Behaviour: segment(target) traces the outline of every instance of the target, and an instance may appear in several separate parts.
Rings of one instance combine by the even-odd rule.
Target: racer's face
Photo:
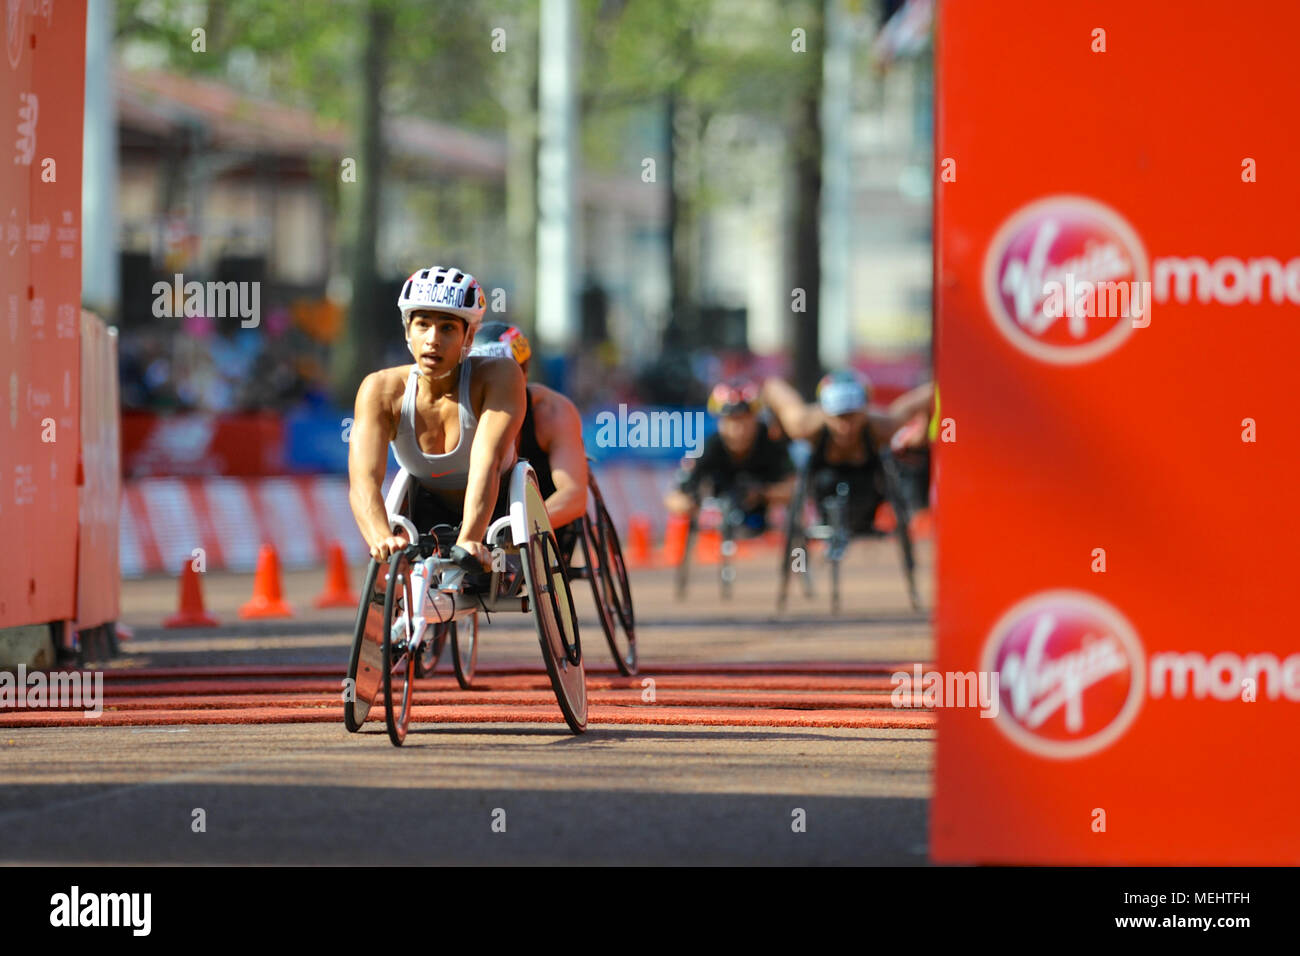
[[[752,412],[740,412],[720,417],[718,421],[718,431],[724,447],[730,452],[737,455],[744,454],[752,446],[758,431],[758,416]]]
[[[834,416],[827,415],[826,419],[832,440],[838,445],[848,446],[855,441],[867,422],[867,415],[865,410],[858,410]]]
[[[407,331],[408,346],[416,362],[421,375],[433,379],[441,379],[452,373],[462,360],[464,352],[472,343],[472,334],[467,334],[467,323],[461,318],[445,313],[423,310],[412,313]]]

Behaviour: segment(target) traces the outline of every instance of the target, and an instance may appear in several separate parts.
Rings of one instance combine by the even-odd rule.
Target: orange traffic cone
[[[889,502],[882,502],[878,508],[874,520],[874,524],[877,529],[885,533],[891,533],[897,528],[897,522],[895,514]]]
[[[342,546],[337,542],[332,542],[329,548],[327,563],[327,578],[325,588],[315,601],[315,608],[355,608],[359,600],[358,596],[350,590],[347,579],[347,571]]]
[[[199,575],[189,560],[184,562],[180,577],[179,606],[177,613],[165,619],[162,625],[167,628],[217,626],[219,622],[205,611]],[[128,637],[123,632],[124,628],[119,625],[118,634],[120,638]]]
[[[681,513],[668,516],[665,532],[662,552],[664,564],[670,567],[678,567],[684,558],[690,524],[690,517]]]
[[[289,617],[293,615],[292,609],[282,598],[281,577],[278,555],[274,547],[270,545],[263,545],[260,549],[254,584],[253,598],[239,609],[240,619],[252,619]]]
[[[721,554],[722,540],[720,531],[714,528],[700,530],[696,555],[697,562],[702,565],[709,565],[721,563]]]
[[[628,527],[628,551],[626,558],[630,567],[645,567],[649,565],[651,560],[650,549],[650,524],[648,518],[644,515],[634,515],[629,518]]]

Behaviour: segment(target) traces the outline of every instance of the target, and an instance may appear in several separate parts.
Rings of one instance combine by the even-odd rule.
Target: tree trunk
[[[680,347],[689,332],[687,279],[684,244],[685,198],[677,131],[680,110],[679,95],[675,87],[669,90],[666,99],[666,151],[664,166],[669,203],[666,230],[669,263],[669,317],[664,333],[664,350],[675,350]]]
[[[384,344],[400,331],[393,302],[384,310],[376,301],[379,284],[377,265],[377,243],[380,226],[381,191],[385,155],[382,131],[383,96],[386,76],[387,51],[393,28],[392,12],[385,0],[371,0],[366,16],[366,34],[362,81],[364,85],[359,126],[360,140],[355,183],[345,184],[345,194],[354,191],[353,214],[357,223],[351,258],[352,297],[344,335],[333,351],[333,380],[337,400],[350,407],[362,378],[377,368],[384,352]]]
[[[524,326],[535,336],[536,283],[538,204],[537,190],[538,160],[538,40],[535,16],[522,12],[515,20],[511,34],[515,52],[507,65],[505,77],[506,87],[508,157],[506,179],[507,226],[513,294],[505,316],[489,316]]]
[[[824,44],[824,18],[821,2],[809,4],[805,82],[795,103],[791,141],[794,157],[793,261],[794,265],[793,286],[804,291],[805,312],[790,311],[787,338],[791,351],[793,384],[805,397],[810,395],[822,373],[819,357],[819,295],[821,272],[819,227],[822,177],[822,142],[820,116],[822,85],[822,52]]]

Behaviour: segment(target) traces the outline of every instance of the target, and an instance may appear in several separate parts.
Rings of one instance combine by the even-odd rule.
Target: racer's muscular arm
[[[762,398],[774,412],[787,435],[793,439],[801,439],[810,437],[818,431],[824,423],[823,413],[818,406],[805,403],[796,391],[785,382],[777,378],[769,378],[764,383],[762,390]]]
[[[586,510],[588,491],[588,471],[581,419],[575,405],[564,395],[539,385],[533,386],[534,410],[538,442],[549,458],[552,477],[556,490],[545,502],[552,525],[558,528],[582,517]]]
[[[934,386],[933,382],[927,382],[910,390],[897,398],[889,407],[889,415],[901,424],[923,411],[929,413],[933,403]]]
[[[511,359],[499,358],[482,362],[483,399],[473,440],[464,502],[463,521],[457,544],[476,555],[487,566],[488,550],[482,541],[496,506],[501,474],[511,458],[526,409],[525,380],[519,365]]]
[[[391,396],[392,383],[383,371],[367,375],[358,389],[349,441],[349,499],[354,517],[373,557],[383,560],[405,543],[405,537],[392,534],[381,490],[387,466],[387,445],[395,433]]]
[[[903,394],[893,401],[885,412],[872,411],[868,414],[875,436],[889,437],[921,411],[929,411],[933,398],[933,383],[929,382],[916,387]]]

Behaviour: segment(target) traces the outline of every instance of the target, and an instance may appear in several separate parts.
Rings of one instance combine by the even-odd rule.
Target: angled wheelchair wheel
[[[582,576],[590,582],[598,617],[603,631],[613,647],[611,635],[618,626],[613,605],[607,598],[607,588],[603,578],[601,551],[595,523],[590,516],[585,516],[578,521],[579,530],[576,539],[575,551],[580,548],[583,556],[584,566],[576,570],[570,562],[570,582]],[[619,654],[615,648],[616,662]]]
[[[840,572],[842,560],[836,557],[831,557],[831,614],[837,616],[840,612],[841,605],[840,588]]]
[[[528,479],[523,482],[522,494],[528,538],[520,547],[529,599],[547,672],[565,721],[574,733],[584,732],[587,721],[587,699],[577,615],[568,582],[567,567],[550,526],[549,518],[534,477],[529,469]]]
[[[454,670],[459,686],[463,689],[471,689],[476,667],[478,644],[478,618],[476,613],[450,625],[452,658]]]
[[[678,600],[684,599],[687,593],[690,570],[690,560],[698,533],[698,510],[691,515],[681,559],[675,570],[675,595]]]
[[[402,746],[409,722],[417,656],[410,652],[412,592],[411,578],[412,562],[403,550],[390,560],[383,615],[384,629],[382,648],[382,666],[386,724],[390,741],[396,746]]]
[[[732,596],[732,589],[736,576],[736,569],[734,563],[734,557],[737,549],[736,538],[737,523],[728,515],[723,522],[719,573],[721,599],[730,600]]]
[[[828,553],[831,575],[831,615],[838,615],[841,608],[841,599],[840,586],[842,562],[850,540],[850,533],[848,525],[848,506],[849,486],[842,481],[837,487],[831,510],[832,531]]]
[[[808,477],[807,470],[802,467],[798,473],[794,489],[787,507],[785,522],[785,532],[784,549],[780,557],[779,582],[777,597],[777,612],[783,611],[786,604],[793,566],[795,548],[804,549],[803,562],[806,594],[811,594],[811,584],[809,575],[807,547],[808,543],[803,526]]]
[[[589,532],[597,559],[592,575],[597,604],[603,605],[607,612],[600,617],[607,641],[620,673],[625,676],[637,674],[638,660],[633,604],[629,578],[614,524],[601,499],[596,497],[596,524]]]
[[[424,641],[421,645],[417,659],[415,675],[420,678],[432,677],[434,673],[455,626],[454,622],[443,622],[430,625],[432,632],[429,640]]]
[[[919,611],[921,604],[915,581],[915,561],[910,529],[910,511],[902,486],[902,479],[896,461],[890,452],[883,452],[882,457],[882,467],[885,477],[885,487],[888,499],[895,513],[895,535],[900,551],[900,561],[909,598],[912,608]]]
[[[372,559],[367,569],[355,624],[344,692],[344,724],[349,732],[356,733],[366,719],[382,685],[382,645],[384,637],[383,610],[388,568],[386,563]]]

